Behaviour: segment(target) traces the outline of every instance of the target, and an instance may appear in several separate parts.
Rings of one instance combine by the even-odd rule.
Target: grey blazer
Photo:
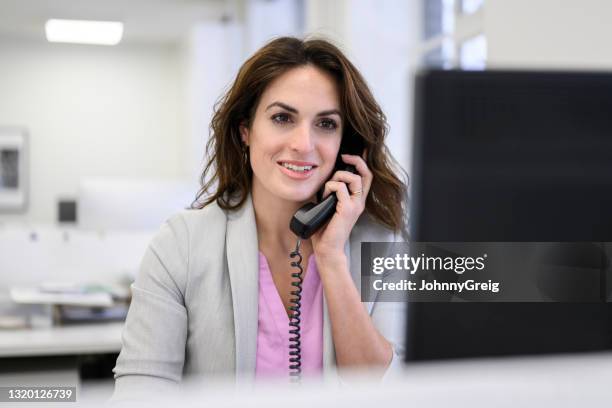
[[[132,286],[132,300],[122,337],[122,348],[114,369],[116,382],[115,397],[136,387],[152,389],[161,383],[178,382],[186,375],[230,376],[240,382],[253,380],[255,372],[258,319],[258,244],[255,217],[250,195],[245,203],[238,211],[224,211],[215,202],[200,210],[186,210],[170,218],[160,229],[147,248],[135,281]],[[403,355],[403,304],[383,302],[364,303],[377,329],[393,344],[394,356],[385,376],[400,368]],[[362,216],[355,225],[345,248],[354,283],[360,290],[360,242],[365,241],[395,241],[400,239],[394,233]],[[324,339],[323,354],[324,376],[328,378],[336,376],[334,347],[327,307],[324,300]]]

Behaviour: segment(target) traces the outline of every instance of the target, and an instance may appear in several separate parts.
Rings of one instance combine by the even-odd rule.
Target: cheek
[[[262,168],[265,166],[271,166],[273,163],[273,159],[280,148],[275,144],[268,141],[259,140],[251,144],[251,149],[250,153],[251,159],[251,164],[254,169],[258,168]]]
[[[322,154],[325,159],[326,163],[331,163],[332,168],[338,155],[340,146],[340,139],[337,140],[333,140],[328,143],[324,144],[321,149]]]
[[[263,159],[271,157],[277,151],[278,145],[276,141],[281,139],[275,135],[274,130],[266,121],[258,117],[254,120],[250,143],[251,155],[258,163]]]
[[[320,157],[324,163],[319,174],[320,180],[326,180],[332,177],[334,172],[334,167],[339,150],[339,142],[332,141],[329,143],[323,143],[318,146],[318,150]]]

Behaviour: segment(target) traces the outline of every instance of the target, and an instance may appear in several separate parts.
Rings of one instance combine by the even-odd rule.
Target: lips
[[[277,163],[282,173],[293,179],[301,180],[309,178],[315,171],[317,167],[314,163],[310,162],[298,161],[279,161]],[[285,163],[299,167],[312,166],[311,170],[305,170],[301,171],[288,168],[283,165]]]
[[[297,166],[308,166],[317,167],[316,163],[302,161],[288,160],[282,160],[277,162],[280,166],[281,165],[284,163],[285,163]]]

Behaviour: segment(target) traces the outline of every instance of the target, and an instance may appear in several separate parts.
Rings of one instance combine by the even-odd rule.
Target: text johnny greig
[[[475,270],[480,271],[485,269],[486,254],[479,257],[452,257],[426,256],[422,254],[418,256],[411,256],[407,254],[396,254],[395,257],[377,257],[372,259],[372,272],[376,275],[380,275],[389,270],[407,271],[412,275],[420,271],[452,271],[457,274],[462,274],[467,271]],[[381,278],[371,282],[375,291],[387,290],[398,291],[429,291],[450,290],[459,292],[466,291],[489,291],[495,293],[500,292],[499,282],[488,281],[480,282],[470,279],[460,282],[440,282],[436,280],[430,281],[421,280],[419,284],[408,279],[392,282],[385,282]]]

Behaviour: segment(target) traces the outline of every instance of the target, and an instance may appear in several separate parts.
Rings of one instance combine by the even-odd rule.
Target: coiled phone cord
[[[290,283],[296,288],[289,293],[294,296],[289,299],[289,303],[293,305],[288,308],[293,312],[289,318],[289,325],[290,327],[289,334],[294,336],[289,338],[289,362],[290,378],[292,383],[301,383],[301,321],[300,317],[301,313],[301,297],[303,279],[302,277],[303,269],[301,264],[302,260],[302,256],[300,252],[300,245],[301,241],[298,237],[294,251],[289,254],[292,259],[297,257],[297,261],[292,261],[291,266],[299,269],[291,274],[295,280]]]

